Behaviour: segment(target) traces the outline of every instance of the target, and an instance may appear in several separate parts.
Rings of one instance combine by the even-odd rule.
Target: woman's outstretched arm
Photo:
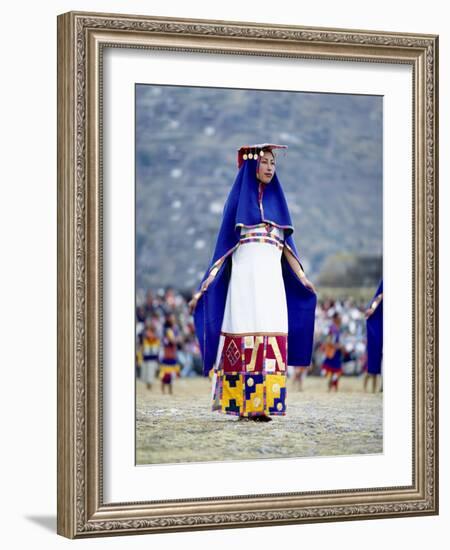
[[[316,293],[316,290],[312,282],[308,280],[305,274],[298,261],[289,249],[289,248],[284,245],[283,252],[289,264],[297,276],[305,287]]]
[[[224,260],[223,258],[211,271],[208,276],[203,283],[199,291],[194,294],[188,305],[191,314],[194,310],[198,301],[202,295],[202,294],[206,292],[209,285],[211,284],[220,268]]]

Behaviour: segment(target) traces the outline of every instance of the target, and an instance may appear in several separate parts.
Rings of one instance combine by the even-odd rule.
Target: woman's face
[[[269,184],[272,179],[275,172],[275,160],[273,154],[269,151],[264,151],[264,155],[259,158],[258,166],[256,175],[258,180],[265,184]]]

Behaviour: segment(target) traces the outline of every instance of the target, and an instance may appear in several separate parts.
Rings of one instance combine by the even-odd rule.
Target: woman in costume
[[[383,343],[383,281],[381,281],[368,309],[365,311],[367,334],[367,371],[364,380],[364,390],[367,391],[368,378],[372,378],[372,392],[376,391],[378,378],[381,374]]]
[[[169,314],[165,321],[163,330],[162,347],[162,357],[159,363],[159,376],[161,380],[161,387],[162,393],[165,393],[165,389],[167,386],[169,394],[173,394],[173,381],[175,377],[179,377],[181,368],[178,362],[177,354],[179,337],[179,332],[176,323],[175,317],[173,314]]]
[[[151,390],[155,379],[156,371],[158,367],[158,362],[160,347],[160,340],[158,337],[154,326],[151,323],[146,329],[143,336],[141,354],[142,352],[142,380],[146,385],[147,389]]]
[[[275,170],[274,149],[287,147],[273,144],[261,144],[241,147],[238,152],[238,174],[224,207],[223,218],[211,263],[190,303],[203,360],[205,376],[213,369],[213,409],[244,419],[270,421],[272,415],[284,415],[286,411],[286,380],[287,364],[295,366],[308,366],[311,360],[316,302],[315,288],[304,274],[292,236],[294,230],[285,197]]]
[[[328,389],[330,392],[333,388],[337,392],[339,380],[342,374],[342,353],[343,349],[340,340],[341,317],[336,311],[332,318],[332,323],[329,329],[326,340],[323,346],[325,353],[325,358],[321,367],[328,377]]]

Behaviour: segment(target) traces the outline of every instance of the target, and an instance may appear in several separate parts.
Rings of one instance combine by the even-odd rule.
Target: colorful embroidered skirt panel
[[[217,410],[227,414],[242,416],[273,415],[284,415],[286,411],[286,378],[287,334],[268,334],[236,335],[223,333],[223,345],[216,374],[216,381],[213,398],[213,410]]]

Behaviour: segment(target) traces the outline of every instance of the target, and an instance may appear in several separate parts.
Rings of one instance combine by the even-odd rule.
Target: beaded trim
[[[283,250],[284,245],[277,241],[271,238],[267,237],[249,238],[245,237],[240,240],[240,244],[255,243],[261,243],[268,244],[276,246],[279,250]]]
[[[241,236],[241,240],[243,239],[257,237],[269,238],[270,239],[275,240],[280,243],[284,245],[284,239],[281,238],[276,235],[269,232],[249,232],[247,233],[242,233]]]

